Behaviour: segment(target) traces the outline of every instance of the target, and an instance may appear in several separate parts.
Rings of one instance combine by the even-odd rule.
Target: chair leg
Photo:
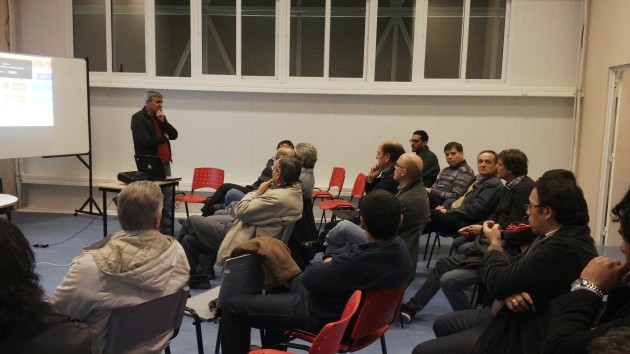
[[[202,336],[201,325],[201,321],[198,317],[194,317],[193,324],[195,327],[196,337],[198,350],[198,354],[204,354],[203,341]]]
[[[187,218],[189,217],[189,212],[188,205],[189,204],[185,203],[185,207]]]
[[[219,321],[219,324],[217,332],[217,337],[215,347],[215,354],[219,354],[220,353],[221,341],[221,333],[222,335],[221,326],[221,321]]]
[[[383,354],[387,354],[387,350],[386,345],[384,334],[380,337],[380,338],[382,353]]]
[[[435,246],[440,237],[438,233],[435,233],[434,239],[429,256],[427,263],[426,268],[429,268],[430,266],[431,259],[434,251]]]
[[[430,233],[427,233],[427,238],[425,247],[423,260],[426,260],[427,258],[427,253],[431,237],[432,232],[428,232]]]

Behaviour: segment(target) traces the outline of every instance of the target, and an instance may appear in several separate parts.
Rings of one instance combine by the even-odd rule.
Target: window
[[[146,72],[145,47],[145,41],[144,0],[112,0],[111,4],[112,12],[112,70],[116,72],[125,72],[142,73]]]
[[[455,79],[461,78],[464,71],[463,63],[465,63],[466,79],[501,79],[503,59],[503,44],[506,10],[506,0],[429,0],[428,5],[424,78]],[[468,40],[464,43],[466,36]]]
[[[103,1],[85,0],[73,0],[73,37],[74,55],[78,58],[83,58],[87,57],[89,61],[89,70],[95,72],[107,72],[106,37],[106,18],[105,4]]]
[[[324,78],[350,82],[354,87],[383,85],[387,83],[404,83],[421,86],[435,85],[435,80],[458,80],[465,84],[470,80],[502,80],[505,66],[504,47],[509,0],[172,0],[73,0],[74,40],[75,57],[90,57],[90,70],[111,76],[115,73],[144,73],[148,78],[171,77],[192,78],[198,81],[259,83],[261,78],[272,85],[281,85],[289,80],[307,88],[311,81],[321,86]],[[126,81],[125,75],[118,75],[116,80]]]

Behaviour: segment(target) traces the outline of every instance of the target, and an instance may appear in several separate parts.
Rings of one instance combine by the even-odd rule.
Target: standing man
[[[432,209],[438,206],[443,206],[449,209],[452,202],[458,199],[463,194],[473,181],[475,175],[473,170],[467,163],[464,157],[463,146],[457,142],[450,142],[445,145],[444,150],[448,166],[443,169],[432,187],[426,187]]]
[[[170,164],[172,161],[172,155],[170,141],[177,139],[178,135],[177,131],[167,120],[163,111],[163,97],[161,93],[153,90],[148,90],[144,96],[144,107],[133,115],[131,119],[131,127],[135,154],[157,156],[161,158],[166,176],[171,176]],[[164,199],[163,203],[162,218],[160,226],[160,232],[167,234],[173,234],[172,228],[173,218],[171,206],[173,198],[172,191],[169,187],[163,190]]]
[[[440,171],[439,163],[436,155],[428,148],[429,135],[423,130],[416,130],[409,141],[410,142],[412,151],[419,155],[423,161],[424,167],[422,176],[425,187],[431,187],[435,182]]]

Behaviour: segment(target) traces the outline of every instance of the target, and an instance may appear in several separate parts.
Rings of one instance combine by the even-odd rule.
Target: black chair
[[[105,347],[104,353],[121,353],[137,347],[141,344],[156,340],[172,331],[171,339],[176,336],[181,325],[189,290],[187,286],[175,293],[129,307],[115,308],[112,312],[108,327],[107,341]],[[168,343],[164,348],[166,353],[170,354],[170,349]]]

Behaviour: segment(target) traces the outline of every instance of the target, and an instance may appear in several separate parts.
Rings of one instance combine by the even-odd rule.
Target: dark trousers
[[[234,184],[230,183],[224,183],[217,189],[215,193],[204,202],[204,205],[201,210],[203,216],[213,215],[214,211],[213,206],[216,204],[224,204],[225,196],[230,189],[236,189],[244,193],[247,193],[251,191],[249,188]]]
[[[230,297],[222,304],[220,325],[221,329],[222,354],[248,354],[251,336],[251,328],[267,329],[262,346],[266,348],[272,347],[278,343],[279,334],[288,329],[300,329],[315,333],[319,330],[309,317],[306,292],[289,292],[291,293],[260,295],[243,295]]]
[[[475,354],[474,347],[476,342],[492,319],[492,314],[490,309],[483,309],[479,310],[473,309],[469,310],[457,311],[439,316],[435,321],[433,325],[433,329],[437,338],[419,344],[413,349],[412,354],[430,354],[434,353],[449,354]]]

